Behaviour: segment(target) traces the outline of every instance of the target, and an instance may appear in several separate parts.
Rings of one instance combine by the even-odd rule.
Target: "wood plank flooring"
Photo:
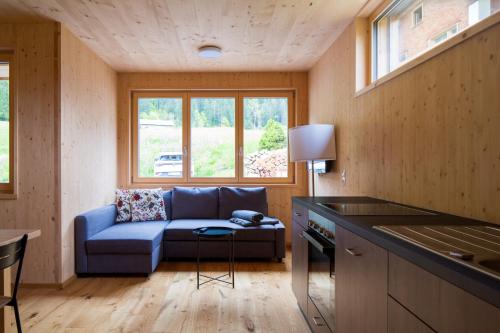
[[[148,277],[94,277],[77,279],[63,290],[39,289],[22,289],[19,298],[24,332],[202,332],[206,333],[215,332],[310,332],[301,314],[291,290],[290,253],[288,257],[283,263],[267,262],[241,262],[236,264],[235,289],[228,285],[210,282],[196,289],[196,267],[194,263],[161,263],[157,271]],[[211,273],[220,274],[228,267],[224,263],[208,263],[203,267]]]

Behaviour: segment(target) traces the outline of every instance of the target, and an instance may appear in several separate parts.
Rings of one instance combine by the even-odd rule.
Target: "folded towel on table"
[[[263,217],[262,221],[254,222],[250,221],[239,218],[234,217],[229,220],[229,221],[236,224],[240,225],[244,227],[256,226],[267,225],[274,225],[279,223],[279,220],[274,218],[268,217]]]
[[[232,212],[232,217],[253,222],[257,222],[261,221],[264,217],[265,216],[261,213],[255,211],[247,210],[236,210]]]

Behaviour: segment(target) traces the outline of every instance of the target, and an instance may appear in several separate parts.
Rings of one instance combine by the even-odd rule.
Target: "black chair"
[[[23,260],[27,242],[28,236],[24,235],[21,239],[13,243],[6,245],[0,247],[0,270],[8,268],[19,262],[13,291],[11,296],[6,296],[0,295],[0,308],[3,308],[5,306],[10,306],[14,307],[17,330],[20,333],[22,332],[21,324],[17,300],[17,291],[21,273]]]

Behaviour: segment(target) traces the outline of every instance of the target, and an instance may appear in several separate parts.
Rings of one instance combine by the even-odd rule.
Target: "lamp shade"
[[[317,160],[335,160],[336,158],[335,140],[334,129],[334,125],[324,124],[312,124],[310,125],[299,126],[289,129],[289,141],[290,161],[293,162]]]

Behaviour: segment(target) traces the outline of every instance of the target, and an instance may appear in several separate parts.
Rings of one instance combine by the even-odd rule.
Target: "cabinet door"
[[[391,253],[389,253],[389,273],[388,292],[391,297],[417,316],[435,331],[442,333],[496,333],[500,331],[500,309],[487,303],[458,287],[436,276],[414,264]]]
[[[409,333],[434,333],[434,331],[416,317],[393,299],[393,298],[389,296],[388,301],[388,333],[398,333],[402,332]]]
[[[293,221],[292,226],[292,288],[297,300],[299,306],[304,313],[307,313],[307,305],[308,271],[308,243],[306,239],[304,239],[302,235],[303,227],[295,221]]]
[[[305,207],[301,205],[297,204],[294,203],[292,207],[292,219],[296,222],[303,226],[305,228],[307,228],[308,218],[308,209]]]
[[[312,299],[308,298],[307,312],[306,316],[309,323],[311,329],[313,333],[330,333],[332,332],[327,325],[321,315],[319,311],[311,300]]]
[[[336,230],[336,251],[335,255],[336,287],[336,333],[387,333],[387,276],[388,256],[387,251],[337,225]]]

